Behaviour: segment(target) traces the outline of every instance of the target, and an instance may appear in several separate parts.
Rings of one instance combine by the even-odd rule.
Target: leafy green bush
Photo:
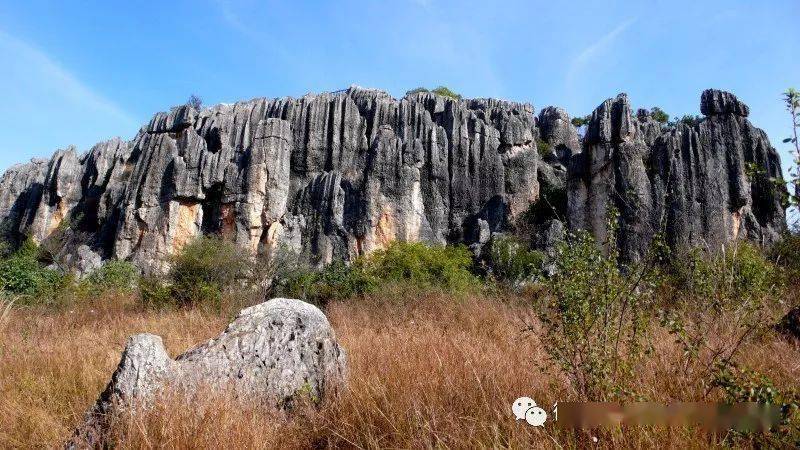
[[[362,263],[368,273],[376,278],[398,282],[407,281],[416,285],[438,287],[450,290],[460,291],[472,286],[477,283],[477,279],[471,271],[473,264],[472,255],[465,246],[428,246],[422,243],[416,243],[394,242],[384,250],[377,251],[365,258]]]
[[[510,236],[498,236],[491,239],[489,261],[494,276],[499,280],[513,284],[529,281],[541,276],[545,257],[544,253],[534,250],[530,250],[526,244],[518,239]]]
[[[177,303],[189,305],[194,304],[206,304],[219,305],[224,290],[245,279],[248,274],[250,261],[246,253],[239,248],[233,243],[220,238],[203,236],[190,242],[178,253],[171,258],[171,268],[168,274],[168,279],[173,297]]]
[[[169,276],[174,297],[179,303],[184,304],[202,303],[208,301],[217,302],[225,288],[245,277],[248,264],[247,256],[234,243],[214,237],[203,236],[190,242],[176,255],[172,258]]]
[[[583,117],[575,117],[571,119],[571,124],[576,127],[580,127],[586,125],[590,122],[591,118],[591,114]]]
[[[428,246],[422,243],[393,242],[384,250],[379,250],[358,259],[348,266],[341,262],[335,262],[320,270],[300,270],[281,281],[278,291],[286,295],[298,297],[321,305],[332,299],[342,299],[375,291],[382,285],[388,283],[407,283],[416,287],[432,287],[445,289],[451,291],[462,291],[478,285],[478,279],[471,271],[473,263],[471,254],[465,246]]]
[[[451,98],[459,101],[462,97],[461,95],[455,92],[444,86],[440,86],[430,91],[438,95],[439,95]]]
[[[800,408],[800,392],[794,389],[781,389],[775,386],[772,380],[757,371],[731,363],[719,363],[714,370],[713,387],[721,389],[726,403],[732,403],[753,402],[766,405],[774,405],[780,407],[780,422],[777,426],[764,433],[733,431],[729,433],[726,440],[732,445],[743,443],[753,445],[757,448],[796,448],[800,443],[800,418],[797,413]]]
[[[551,145],[545,141],[538,137],[536,138],[537,152],[542,156],[548,156],[553,154],[553,149]]]
[[[719,254],[709,256],[696,249],[681,257],[673,265],[667,285],[672,292],[668,303],[661,312],[661,323],[675,338],[681,347],[686,366],[697,363],[709,368],[696,374],[697,379],[693,384],[700,386],[713,386],[714,368],[731,365],[745,346],[767,333],[778,319],[783,309],[779,304],[784,287],[779,269],[768,260],[760,249],[749,243],[741,242]]]
[[[101,267],[90,273],[83,283],[89,287],[90,291],[96,292],[101,291],[108,291],[131,292],[136,288],[138,279],[139,271],[132,263],[126,261],[116,260],[111,260],[104,263]]]
[[[709,256],[698,249],[693,250],[673,266],[674,281],[682,290],[686,299],[691,298],[691,303],[702,302],[707,306],[718,310],[730,307],[738,307],[746,305],[758,307],[764,297],[774,295],[782,285],[779,269],[769,261],[760,249],[748,242],[740,242],[717,255]]]
[[[769,252],[769,258],[786,271],[787,279],[791,282],[797,283],[800,282],[800,234],[796,233],[787,233],[780,241],[773,245]]]
[[[50,298],[67,284],[66,277],[58,271],[45,268],[39,260],[39,248],[32,240],[27,239],[17,251],[7,258],[0,261],[0,289],[8,293],[24,296],[26,301],[45,300]]]
[[[138,286],[141,300],[144,305],[150,308],[158,309],[174,305],[175,302],[172,296],[172,290],[170,286],[166,284],[164,280],[158,277],[150,276],[144,276],[139,279]]]
[[[653,107],[650,111],[650,116],[656,121],[662,124],[666,124],[669,120],[669,115],[662,110],[661,108],[657,107]]]
[[[341,261],[335,261],[321,270],[313,270],[309,269],[299,270],[282,280],[277,289],[282,295],[298,298],[319,305],[323,305],[332,299],[343,299],[373,291],[378,286],[378,280],[371,277],[359,262],[349,267]]]
[[[558,245],[555,260],[556,272],[548,281],[547,301],[539,315],[546,332],[543,343],[551,358],[566,372],[580,399],[603,400],[611,397],[624,395],[627,383],[634,378],[634,366],[647,352],[648,320],[654,301],[655,274],[645,267],[628,269],[624,274],[617,263],[616,243],[612,242],[610,254],[605,256],[591,235],[583,231],[568,236],[567,241]]]
[[[680,120],[680,122],[685,124],[689,126],[694,126],[699,124],[705,119],[701,116],[693,115],[683,115]]]

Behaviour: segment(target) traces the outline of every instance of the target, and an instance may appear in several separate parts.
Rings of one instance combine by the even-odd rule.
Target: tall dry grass
[[[543,405],[575,399],[566,377],[551,365],[541,345],[535,311],[529,300],[513,295],[499,298],[479,295],[457,297],[435,292],[392,291],[358,300],[330,303],[326,311],[349,358],[349,388],[337,398],[327,398],[319,409],[304,405],[286,414],[268,410],[210,393],[202,401],[190,403],[179,397],[165,397],[151,410],[119,419],[112,433],[115,448],[448,448],[504,447],[703,448],[721,444],[723,436],[706,435],[696,430],[647,428],[589,432],[560,431],[552,427],[534,428],[513,419],[509,405],[518,396],[529,395]],[[231,316],[197,310],[143,311],[129,297],[114,297],[60,312],[31,309],[14,309],[0,338],[0,447],[53,447],[67,437],[104,386],[119,359],[125,340],[130,334],[147,331],[161,335],[172,356],[194,344],[220,332]],[[705,390],[683,371],[681,350],[670,334],[657,331],[653,337],[654,352],[639,367],[640,379],[633,389],[654,401],[700,400]],[[743,361],[768,374],[782,387],[796,383],[800,353],[799,345],[770,334],[742,351]],[[700,363],[688,372],[702,370]]]

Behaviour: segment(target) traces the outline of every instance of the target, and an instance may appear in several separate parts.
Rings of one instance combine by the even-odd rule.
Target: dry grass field
[[[451,294],[397,290],[329,304],[325,311],[349,357],[349,388],[336,398],[327,398],[319,408],[304,405],[282,414],[211,394],[189,405],[184,399],[163,396],[157,406],[148,411],[119,419],[111,432],[114,448],[467,448],[485,447],[538,448],[702,448],[726,444],[725,437],[691,429],[634,428],[587,431],[564,431],[551,426],[536,428],[514,420],[509,406],[515,398],[527,394],[543,405],[577,399],[567,377],[550,361],[540,339],[544,339],[529,295]],[[80,422],[84,411],[92,404],[114,370],[128,335],[141,332],[159,333],[172,356],[221,331],[234,313],[229,307],[222,313],[191,309],[145,310],[129,295],[110,295],[66,309],[13,308],[3,321],[0,342],[0,448],[57,447]],[[717,391],[704,398],[705,389],[692,374],[702,371],[702,362],[687,368],[673,336],[657,328],[652,338],[654,350],[636,367],[637,379],[632,387],[637,394],[654,401],[720,399]],[[795,386],[800,370],[800,345],[772,333],[744,347],[739,361],[770,376],[778,388]]]

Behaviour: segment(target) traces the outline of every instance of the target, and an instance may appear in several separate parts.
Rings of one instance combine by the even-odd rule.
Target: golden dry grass
[[[524,326],[537,327],[533,308],[521,297],[494,298],[478,295],[459,298],[437,293],[389,292],[383,296],[330,304],[326,311],[349,358],[349,388],[336,399],[327,399],[319,409],[300,407],[286,414],[262,409],[213,394],[189,405],[181,398],[165,398],[149,412],[120,419],[112,432],[116,448],[362,448],[591,447],[589,432],[566,432],[549,427],[538,429],[513,420],[509,406],[515,398],[527,394],[543,405],[574,399],[568,381],[549,362],[536,333],[522,333]],[[160,334],[172,356],[222,331],[231,315],[194,310],[142,311],[131,298],[110,296],[71,310],[53,311],[17,308],[11,312],[0,338],[0,447],[54,447],[67,438],[109,379],[129,334],[144,332]],[[634,390],[655,401],[699,400],[704,389],[682,373],[680,349],[669,334],[657,330],[653,337],[655,352],[644,361]],[[685,429],[631,429],[597,433],[600,448],[701,448],[721,444],[721,437]],[[800,350],[797,344],[770,335],[741,353],[744,362],[770,375],[780,387],[796,383]]]

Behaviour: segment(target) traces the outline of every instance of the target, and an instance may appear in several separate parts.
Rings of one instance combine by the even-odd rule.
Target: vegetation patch
[[[333,299],[342,299],[372,292],[387,284],[400,283],[419,288],[438,288],[458,292],[479,286],[479,280],[473,273],[473,256],[465,246],[428,246],[422,243],[393,242],[385,250],[379,250],[358,259],[348,266],[341,262],[335,262],[320,270],[301,270],[278,282],[278,291],[284,295],[307,300],[317,304],[324,304]]]

